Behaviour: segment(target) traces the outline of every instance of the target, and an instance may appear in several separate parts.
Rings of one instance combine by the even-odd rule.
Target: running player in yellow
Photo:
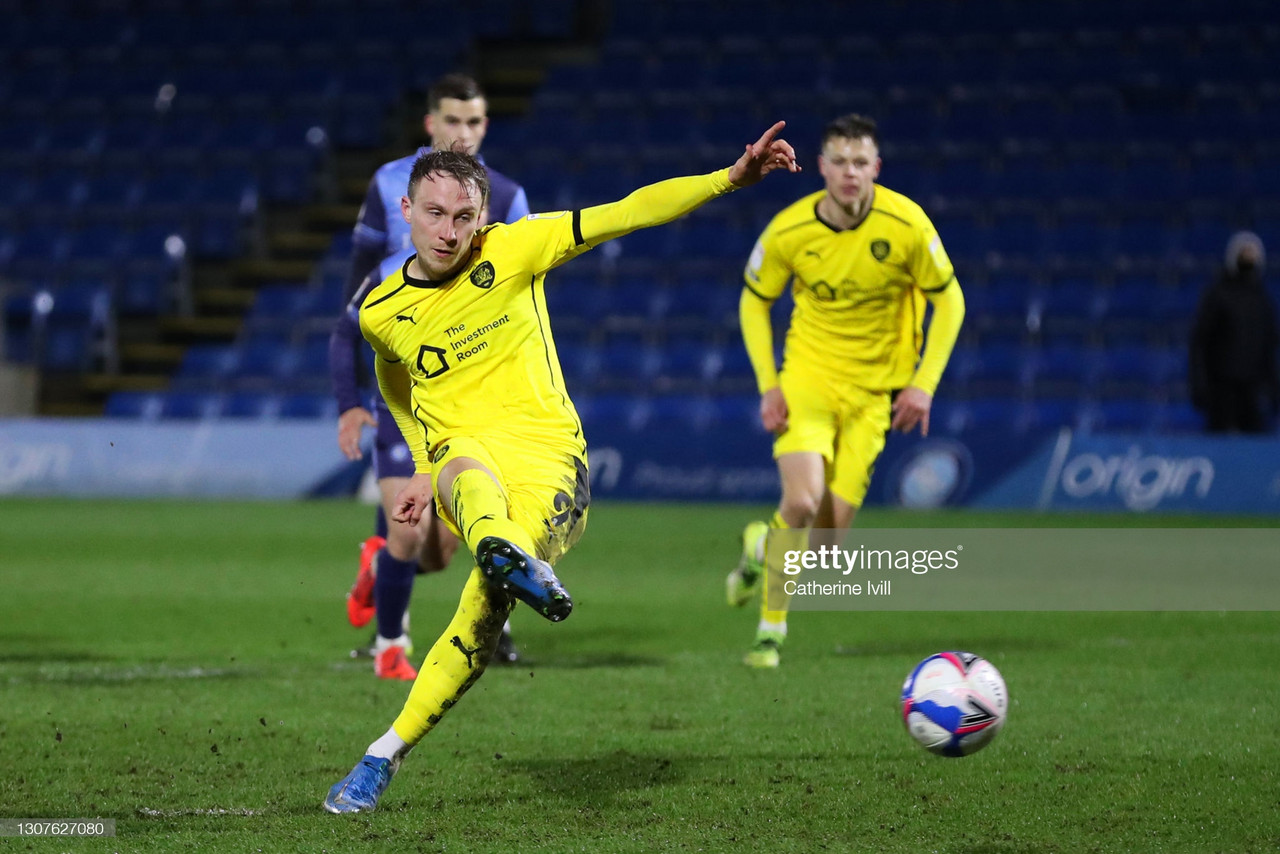
[[[732,606],[744,606],[767,579],[755,641],[744,662],[753,667],[776,667],[786,634],[786,601],[780,568],[764,565],[764,543],[770,529],[847,529],[862,502],[888,430],[928,432],[931,400],[951,353],[964,316],[964,300],[951,263],[930,220],[911,199],[875,183],[881,166],[876,125],[870,118],[850,114],[832,121],[823,132],[818,166],[826,187],[782,209],[765,228],[748,261],[740,307],[741,328],[761,396],[760,413],[765,428],[775,434],[774,452],[782,482],[782,499],[770,522],[752,522],[744,529],[742,560],[727,578],[727,599]],[[781,373],[775,365],[770,307],[790,283],[795,303],[786,339]],[[926,300],[934,308],[927,343],[923,331]]]
[[[416,160],[401,207],[416,254],[365,298],[360,311],[360,327],[374,349],[380,389],[413,455],[416,472],[396,498],[393,518],[416,526],[431,503],[476,559],[454,618],[426,656],[406,703],[390,729],[372,744],[354,770],[330,789],[323,806],[335,813],[373,810],[405,755],[480,676],[495,650],[502,626],[517,598],[554,622],[568,617],[573,603],[551,566],[582,535],[589,499],[583,430],[565,388],[547,316],[543,282],[547,271],[605,241],[678,218],[714,198],[757,181],[776,168],[799,172],[791,145],[776,137],[784,123],[778,122],[729,167],[708,175],[672,179],[641,188],[618,202],[581,210],[531,215],[517,223],[477,227],[488,196],[488,181],[480,161],[460,151],[435,150]]]

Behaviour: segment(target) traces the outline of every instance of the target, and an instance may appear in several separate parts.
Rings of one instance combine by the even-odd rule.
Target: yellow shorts
[[[847,384],[840,388],[816,378],[800,375],[784,370],[780,377],[780,386],[788,406],[788,428],[774,441],[774,458],[797,452],[816,452],[823,456],[826,466],[826,482],[832,493],[855,507],[860,507],[865,497],[877,458],[884,448],[886,435],[891,422],[891,394],[886,391],[871,391]]]
[[[451,460],[457,457],[468,457],[481,463],[496,476],[506,495],[510,518],[526,532],[534,542],[538,557],[553,564],[577,542],[585,528],[590,497],[588,470],[584,459],[571,453],[559,453],[537,446],[516,447],[505,442],[468,437],[456,437],[443,441],[432,450],[432,469],[439,472]],[[438,515],[459,538],[463,538],[437,491],[435,501]]]

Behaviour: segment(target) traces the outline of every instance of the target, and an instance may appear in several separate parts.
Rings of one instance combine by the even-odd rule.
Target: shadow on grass
[[[638,754],[622,750],[596,756],[568,759],[530,759],[504,763],[505,771],[526,774],[539,793],[577,802],[609,800],[618,793],[668,785],[683,780],[687,772],[681,760],[662,755]]]

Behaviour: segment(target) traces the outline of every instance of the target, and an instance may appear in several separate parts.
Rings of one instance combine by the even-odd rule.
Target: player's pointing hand
[[[753,144],[747,146],[742,156],[729,169],[729,179],[735,186],[744,187],[756,183],[771,171],[782,168],[792,173],[801,171],[801,167],[797,164],[794,149],[785,139],[776,138],[778,133],[785,127],[785,122],[779,121],[770,128]]]

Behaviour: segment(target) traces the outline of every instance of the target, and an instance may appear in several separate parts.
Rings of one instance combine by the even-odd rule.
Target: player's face
[[[470,183],[461,183],[453,177],[434,174],[420,179],[413,201],[403,196],[401,201],[402,213],[411,230],[411,241],[417,254],[417,263],[426,278],[437,281],[449,278],[463,266],[470,254],[472,238],[481,222],[483,213],[479,189]]]
[[[427,114],[425,121],[426,130],[432,140],[432,148],[450,150],[458,143],[465,148],[465,152],[473,155],[477,153],[487,130],[487,106],[484,97],[465,100],[450,98],[441,98],[437,109]]]
[[[842,207],[857,206],[865,203],[871,198],[874,181],[878,177],[881,162],[876,144],[868,137],[850,138],[834,137],[826,141],[819,159],[819,170],[825,181],[827,193]]]

